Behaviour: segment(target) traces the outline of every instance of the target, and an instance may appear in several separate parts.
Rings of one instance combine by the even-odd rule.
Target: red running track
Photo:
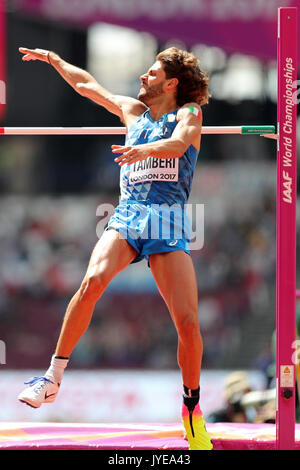
[[[182,424],[103,424],[57,423],[0,423],[0,450],[116,450],[188,450],[187,442],[184,437]],[[275,425],[269,424],[263,424],[257,425],[253,424],[219,423],[213,424],[207,423],[207,429],[211,436],[215,450],[275,450]],[[296,425],[296,439],[295,448],[300,450],[300,425]]]

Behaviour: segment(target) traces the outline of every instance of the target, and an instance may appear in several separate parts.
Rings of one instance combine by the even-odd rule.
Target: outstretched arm
[[[77,92],[81,95],[90,99],[100,105],[104,107],[110,112],[118,116],[126,125],[130,125],[131,121],[141,114],[147,108],[144,104],[133,98],[116,95],[102,87],[92,75],[86,71],[69,63],[64,60],[55,52],[41,49],[29,49],[21,47],[19,50],[23,54],[22,61],[38,60],[43,61],[53,66],[66,82]]]

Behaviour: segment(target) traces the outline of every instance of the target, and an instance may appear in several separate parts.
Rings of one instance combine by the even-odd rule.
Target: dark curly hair
[[[206,73],[200,69],[199,59],[195,55],[184,50],[177,49],[176,47],[171,47],[161,52],[157,55],[156,60],[162,63],[167,79],[176,78],[179,80],[176,99],[178,105],[181,106],[189,102],[194,102],[200,105],[207,104],[211,95],[208,90],[209,79]]]

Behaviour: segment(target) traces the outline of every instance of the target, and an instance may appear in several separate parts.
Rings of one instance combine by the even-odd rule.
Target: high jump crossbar
[[[0,127],[0,135],[107,135],[126,134],[127,131],[125,127]],[[202,134],[241,134],[246,135],[253,134],[262,135],[266,137],[275,138],[277,137],[275,133],[275,126],[270,125],[258,126],[250,125],[252,126],[244,125],[239,126],[227,126],[223,127],[211,126],[202,127]]]

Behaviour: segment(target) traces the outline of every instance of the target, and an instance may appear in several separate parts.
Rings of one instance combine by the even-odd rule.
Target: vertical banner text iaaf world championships
[[[280,37],[280,28],[286,28],[292,31],[296,26],[296,17],[291,18],[287,13],[281,22],[278,31],[278,122],[278,155],[281,167],[280,176],[281,193],[283,201],[289,204],[293,204],[297,195],[296,190],[296,180],[297,176],[296,169],[297,149],[296,151],[297,137],[296,133],[297,119],[297,44],[292,41],[283,41]]]

